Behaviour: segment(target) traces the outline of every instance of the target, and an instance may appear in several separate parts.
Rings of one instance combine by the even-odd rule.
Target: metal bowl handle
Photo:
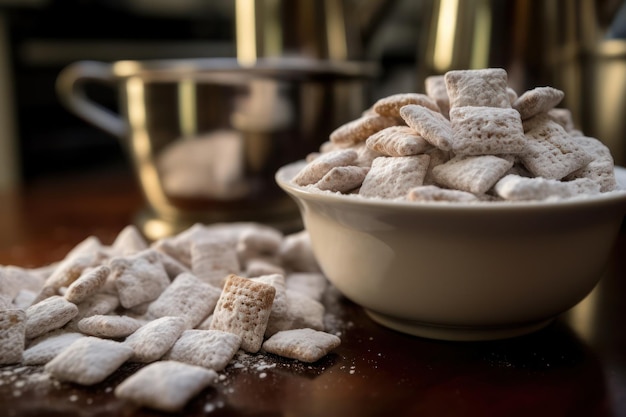
[[[113,86],[116,79],[113,73],[111,64],[94,61],[78,61],[63,68],[56,79],[56,92],[61,102],[65,107],[76,115],[106,132],[119,138],[126,138],[128,131],[128,126],[118,114],[89,98],[85,92],[84,85],[89,82],[95,82],[107,84]]]

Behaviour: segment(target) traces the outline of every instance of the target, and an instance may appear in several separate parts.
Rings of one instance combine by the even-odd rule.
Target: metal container
[[[377,73],[376,65],[353,62],[340,62],[295,58],[258,59],[253,65],[240,65],[235,58],[211,58],[207,59],[102,62],[82,61],[63,68],[57,79],[57,94],[69,110],[101,129],[120,139],[131,161],[148,206],[137,217],[137,222],[148,238],[153,239],[177,233],[197,222],[257,221],[285,230],[297,229],[300,225],[300,217],[294,202],[278,188],[274,181],[274,175],[278,168],[317,150],[335,127],[359,116],[366,104],[368,83]],[[87,96],[85,86],[90,83],[105,83],[117,90],[120,109],[110,110]]]

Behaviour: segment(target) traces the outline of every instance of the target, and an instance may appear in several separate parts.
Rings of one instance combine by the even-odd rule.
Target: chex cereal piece
[[[296,184],[302,186],[313,184],[320,180],[325,174],[333,168],[339,166],[345,166],[354,164],[358,156],[356,151],[352,149],[343,149],[322,154],[313,161],[307,164],[296,174],[292,180]]]
[[[131,255],[149,248],[148,243],[137,227],[134,225],[128,225],[119,232],[111,246],[113,253],[119,256],[124,256]]]
[[[131,334],[141,327],[143,323],[136,319],[128,316],[112,315],[95,315],[81,319],[78,323],[78,328],[83,334],[103,338],[124,338]]]
[[[279,330],[286,317],[288,317],[288,311],[289,307],[286,292],[286,285],[284,275],[273,274],[271,275],[265,275],[253,278],[252,279],[253,281],[267,284],[273,286],[276,290],[272,304],[271,311],[266,328],[265,337],[267,337]]]
[[[285,279],[286,289],[293,291],[299,292],[317,301],[321,301],[324,293],[328,285],[328,280],[322,273],[310,272],[295,272],[288,275]]]
[[[563,127],[566,131],[570,133],[575,130],[575,125],[572,114],[570,110],[565,108],[553,108],[547,111],[547,115],[553,120]]]
[[[562,100],[564,96],[564,92],[556,88],[545,86],[547,87],[538,87],[525,92],[514,102],[513,107],[515,109],[519,112],[522,120],[528,119],[538,114],[547,112],[557,106]]]
[[[420,155],[400,157],[381,157],[374,160],[371,168],[367,174],[359,191],[359,194],[366,197],[377,197],[390,199],[404,197],[410,188],[422,185],[429,165],[429,156],[425,154]]]
[[[314,186],[320,190],[345,193],[360,187],[370,168],[358,166],[346,166],[344,167],[337,167],[333,168],[320,179]]]
[[[277,253],[280,247],[283,237],[283,233],[272,227],[264,226],[260,224],[243,231],[239,237],[236,248],[240,258],[256,257],[260,255],[272,255]]]
[[[433,146],[411,128],[407,126],[394,126],[382,130],[369,137],[366,141],[366,146],[371,149],[385,156],[403,156],[416,155],[424,152]]]
[[[75,341],[86,336],[83,333],[67,331],[60,329],[45,334],[31,341],[23,354],[22,364],[27,366],[38,365],[44,365],[50,361],[62,351]]]
[[[564,179],[569,181],[579,178],[588,178],[599,184],[602,192],[611,191],[617,189],[617,184],[614,167],[614,162],[609,148],[597,139],[592,137],[578,136],[572,138],[573,141],[584,149],[594,158],[590,163],[566,176]]]
[[[519,113],[514,109],[468,106],[463,107],[453,107],[450,111],[450,120],[453,133],[452,151],[456,154],[470,155],[501,154],[512,154],[524,152],[526,139]]]
[[[46,280],[40,293],[33,302],[36,303],[52,295],[56,294],[59,289],[63,287],[67,287],[77,279],[88,268],[99,264],[103,256],[100,252],[87,254],[81,253],[77,255],[65,258],[55,269],[52,273]]]
[[[156,250],[165,253],[191,269],[192,258],[191,253],[191,247],[194,242],[211,239],[218,239],[225,238],[222,240],[227,241],[222,230],[217,227],[212,227],[199,223],[195,223],[194,225],[175,235],[157,240],[150,246]]]
[[[542,200],[567,198],[582,194],[596,194],[600,192],[600,186],[595,182],[589,179],[583,178],[565,182],[556,180],[537,177],[531,178],[518,176],[510,174],[504,177],[496,183],[495,188],[496,193],[505,200],[517,201],[532,200]]]
[[[380,99],[375,102],[372,108],[376,113],[382,116],[392,117],[397,119],[401,117],[399,112],[401,107],[411,104],[421,105],[437,112],[441,112],[436,102],[432,98],[427,95],[418,93],[400,93],[398,94],[394,94]]]
[[[26,338],[31,339],[39,336],[52,330],[60,328],[70,321],[78,313],[78,309],[76,305],[68,301],[61,296],[55,295],[43,300],[29,307],[26,311]]]
[[[300,292],[289,289],[287,289],[286,294],[288,302],[288,316],[290,317],[291,321],[289,328],[291,329],[302,328],[311,328],[317,330],[324,330],[324,318],[325,308],[322,303]]]
[[[193,243],[191,248],[192,258],[192,266],[191,271],[198,279],[204,282],[220,288],[222,287],[226,278],[230,274],[240,273],[241,268],[236,248],[232,243],[226,241],[215,239],[209,239]]]
[[[133,349],[116,341],[87,336],[75,341],[45,365],[44,370],[58,380],[76,383],[82,385],[92,385],[102,381],[114,372],[133,355]]]
[[[574,141],[571,140],[571,136],[557,123],[553,121],[547,115],[541,114],[523,122],[527,138],[526,151],[519,156],[527,169],[535,176],[550,179],[562,179],[567,175],[583,167],[593,160],[592,156]]]
[[[438,184],[447,188],[451,188],[476,194],[485,194],[513,165],[513,160],[490,155],[485,155],[481,156],[456,156],[449,161],[434,168],[433,171],[433,178]]]
[[[98,292],[105,283],[110,272],[110,268],[106,265],[101,265],[84,273],[68,287],[64,295],[65,299],[75,304],[79,304],[87,298]]]
[[[156,299],[171,282],[163,266],[160,261],[160,256],[155,250],[149,249],[133,255],[122,257],[114,257],[109,261],[109,265],[121,305],[126,308],[130,308],[149,301]]]
[[[218,375],[215,371],[196,366],[174,361],[159,361],[146,366],[130,376],[117,386],[114,392],[117,398],[123,399],[148,408],[166,412],[176,412],[182,410],[189,400],[216,381]]]
[[[430,97],[434,99],[439,108],[441,113],[444,117],[448,118],[450,106],[450,100],[447,91],[444,75],[434,75],[428,76],[425,80],[425,88],[426,94]]]
[[[451,126],[449,120],[440,113],[435,112],[425,107],[417,105],[406,105],[399,111],[406,124],[433,146],[443,150],[451,150],[451,144],[453,135]]]
[[[149,305],[146,315],[150,319],[167,316],[174,316],[183,317],[186,321],[186,328],[193,328],[197,325],[213,311],[221,294],[220,289],[215,286],[202,281],[191,273],[183,273],[174,279],[171,284],[158,298]]]
[[[448,95],[450,100],[450,108],[471,106],[510,108],[511,106],[507,89],[508,87],[508,78],[506,70],[499,68],[486,68],[488,69],[465,70],[458,70],[448,71],[444,76]]]
[[[320,268],[312,249],[310,237],[306,230],[302,230],[285,236],[279,252],[283,265],[295,271],[306,272],[320,272]]]
[[[391,126],[397,125],[401,122],[396,118],[377,115],[371,116],[363,116],[342,125],[333,131],[329,137],[330,141],[336,144],[343,145],[353,145],[364,141],[370,136],[378,131]]]
[[[471,193],[463,191],[443,188],[433,185],[426,185],[413,188],[407,193],[407,200],[417,202],[431,202],[435,201],[452,202],[472,202],[479,201],[478,197]]]
[[[77,305],[78,311],[75,317],[70,320],[65,326],[65,329],[69,331],[78,331],[78,322],[84,318],[96,315],[102,315],[112,313],[119,305],[119,298],[115,295],[103,293],[97,293],[87,299],[81,303]]]
[[[258,277],[264,275],[278,274],[283,275],[285,274],[285,270],[279,263],[279,259],[275,255],[270,257],[260,257],[248,259],[246,262],[245,274],[247,278]]]
[[[211,330],[220,330],[234,333],[242,337],[241,349],[254,354],[260,349],[271,311],[274,297],[276,290],[272,285],[257,282],[233,274],[228,277],[214,312],[211,326]]]
[[[304,328],[278,332],[264,342],[263,346],[263,350],[270,353],[304,362],[311,363],[316,362],[341,344],[341,339],[335,335],[311,329]]]
[[[201,330],[193,329],[191,330],[185,330],[180,337],[166,354],[163,359],[168,360],[172,360],[219,371],[223,370],[238,351],[242,341],[241,336],[233,333],[217,330]]]
[[[133,349],[133,354],[129,361],[135,362],[148,363],[161,359],[174,344],[186,328],[186,322],[184,318],[172,316],[167,316],[155,319],[145,324],[136,331],[127,337],[123,343]]]
[[[159,255],[160,261],[168,276],[172,280],[181,273],[186,272],[191,272],[191,268],[164,252],[158,251],[157,252]]]
[[[25,346],[26,314],[24,310],[18,309],[2,309],[0,312],[0,365],[4,365],[13,364],[21,362]]]
[[[5,295],[11,300],[16,297],[20,290],[25,289],[38,293],[42,289],[45,280],[40,276],[27,269],[16,266],[9,265],[5,266],[0,266],[0,295]]]

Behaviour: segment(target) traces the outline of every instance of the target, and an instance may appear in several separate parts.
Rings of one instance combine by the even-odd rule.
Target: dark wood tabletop
[[[387,329],[371,321],[360,308],[341,296],[331,297],[326,306],[334,318],[333,330],[341,333],[342,343],[335,351],[314,364],[305,364],[261,354],[237,358],[237,365],[224,370],[218,384],[203,391],[187,404],[183,416],[410,416],[626,416],[626,234],[626,226],[622,228],[607,269],[598,286],[584,301],[543,329],[533,334],[512,339],[486,342],[446,342],[413,337]],[[110,243],[121,229],[131,222],[143,205],[143,199],[131,174],[124,169],[36,180],[16,190],[0,192],[0,264],[36,267],[60,260],[75,245],[89,236],[98,236],[103,243]],[[17,366],[0,368],[0,416],[161,416],[165,414],[129,405],[115,398],[113,388],[140,365],[127,364],[103,382],[91,387],[45,381],[41,368]]]

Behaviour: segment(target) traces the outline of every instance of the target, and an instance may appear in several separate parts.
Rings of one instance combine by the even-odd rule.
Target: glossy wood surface
[[[331,294],[326,300],[332,330],[341,333],[342,343],[335,351],[315,364],[307,365],[267,355],[246,356],[237,360],[238,365],[227,368],[218,384],[203,391],[189,402],[182,415],[199,416],[506,416],[626,416],[626,227],[622,228],[606,272],[596,289],[581,303],[545,329],[524,337],[490,342],[443,342],[412,337],[381,327],[370,320],[359,307],[337,294]],[[20,190],[0,193],[0,264],[36,267],[61,259],[69,249],[92,234],[109,244],[124,226],[132,222],[143,201],[132,175],[123,170],[38,181]],[[139,366],[127,364],[102,383],[90,388],[69,384],[38,383],[41,368],[0,367],[0,416],[160,416],[165,414],[135,407],[116,399],[111,389]]]

